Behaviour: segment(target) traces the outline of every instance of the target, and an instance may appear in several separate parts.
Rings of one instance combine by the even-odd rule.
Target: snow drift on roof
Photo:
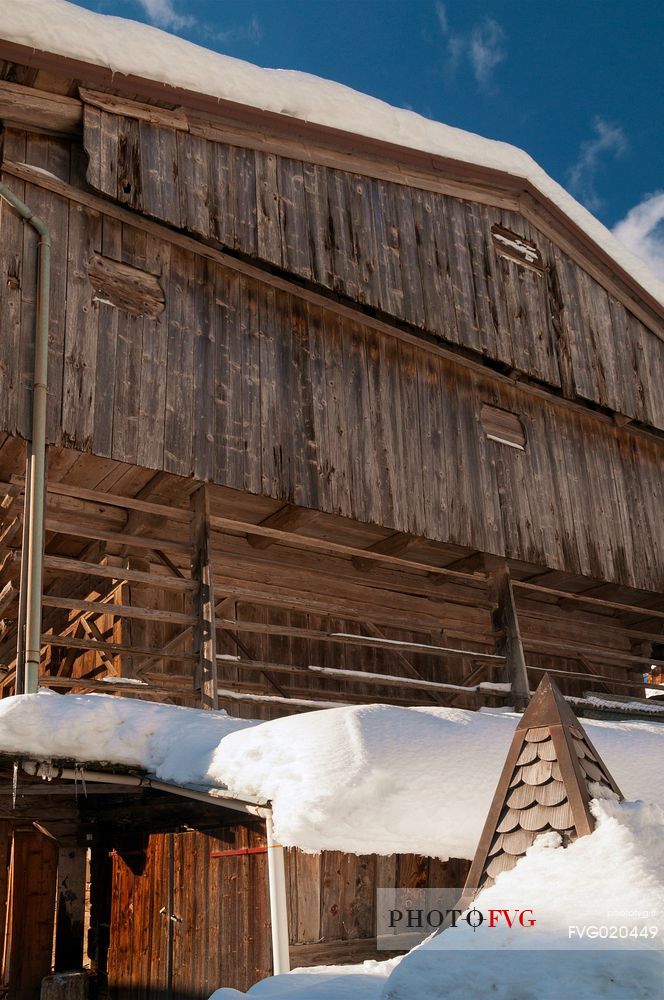
[[[664,304],[664,284],[598,221],[524,152],[506,143],[488,139],[425,118],[413,112],[396,108],[341,84],[296,71],[263,68],[229,56],[218,54],[155,28],[121,18],[94,13],[62,0],[2,0],[0,7],[0,37],[28,47],[99,65],[118,73],[129,74],[199,93],[468,163],[492,168],[527,180],[555,204],[653,296]]]
[[[60,695],[45,691],[0,701],[0,751],[39,758],[62,758],[84,762],[100,761],[141,767],[163,781],[224,787],[239,798],[272,803],[276,837],[284,844],[312,851],[328,849],[362,853],[416,853],[444,858],[473,856],[519,715],[499,710],[470,711],[450,708],[408,708],[374,705],[329,709],[261,723],[230,718],[225,712],[209,712],[104,695]],[[645,722],[583,721],[588,733],[627,798],[655,801],[664,806],[664,788],[660,775],[664,725]]]

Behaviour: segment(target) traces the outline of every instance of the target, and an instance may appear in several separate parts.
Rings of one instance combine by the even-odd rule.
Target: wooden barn
[[[578,713],[638,717],[664,666],[664,303],[576,207],[487,152],[486,160],[371,136],[248,101],[113,69],[54,46],[25,44],[7,32],[0,42],[0,690],[3,698],[47,687],[61,693],[105,692],[259,719],[348,704],[522,707],[547,670]],[[60,773],[47,785],[2,758],[0,920],[8,996],[33,1000],[45,974],[86,968],[92,994],[120,1000],[203,1000],[220,984],[244,989],[271,971],[264,820],[151,788],[91,781],[84,797]],[[375,886],[463,884],[467,861],[290,852],[286,862],[292,963],[353,961],[375,954]]]

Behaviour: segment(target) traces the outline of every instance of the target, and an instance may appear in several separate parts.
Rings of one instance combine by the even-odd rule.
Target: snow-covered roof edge
[[[64,0],[4,0],[0,6],[0,38],[39,51],[97,65],[118,74],[137,76],[168,86],[224,100],[469,164],[496,170],[528,182],[570,219],[650,296],[664,306],[664,285],[644,262],[635,257],[611,232],[555,181],[526,152],[501,141],[487,139],[401,109],[342,85],[300,71],[267,69],[207,49],[156,28],[122,18],[90,12]]]

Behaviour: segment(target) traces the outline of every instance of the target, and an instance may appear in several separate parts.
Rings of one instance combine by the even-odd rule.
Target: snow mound
[[[487,996],[501,1000],[553,1000],[568,996],[580,1000],[654,1000],[661,997],[664,972],[664,809],[639,803],[594,802],[593,809],[599,824],[594,832],[563,850],[558,837],[541,836],[512,871],[501,874],[494,885],[476,897],[475,906],[481,911],[519,907],[532,909],[537,922],[530,930],[511,931],[504,922],[480,935],[462,921],[458,926],[430,939],[407,955],[396,968],[380,995],[383,1000],[481,1000]],[[642,932],[655,927],[657,936],[581,939],[570,927],[615,927]]]
[[[41,759],[69,759],[80,763],[103,762],[139,767],[163,781],[228,789],[239,798],[272,803],[276,837],[282,844],[310,851],[335,850],[365,854],[419,853],[440,858],[473,856],[519,715],[501,710],[470,711],[451,708],[405,708],[381,705],[355,706],[322,710],[266,722],[233,719],[224,712],[210,712],[105,695],[60,695],[42,692],[0,700],[0,752]],[[583,724],[627,798],[664,803],[661,766],[664,726],[653,721],[613,722],[584,720]]]
[[[79,763],[102,762],[140,768],[163,781],[179,784],[201,784],[207,782],[206,773],[215,750],[227,734],[258,724],[229,717],[224,711],[210,712],[105,695],[60,695],[48,690],[42,690],[35,694],[12,697],[0,701],[0,751],[41,760],[55,758],[73,760]]]
[[[0,7],[0,37],[19,44],[105,67],[116,73],[132,75],[195,92],[465,162],[495,169],[527,180],[555,204],[655,298],[664,303],[664,286],[644,263],[639,260],[526,153],[506,143],[487,139],[398,108],[340,84],[298,71],[261,68],[245,61],[216,53],[155,28],[117,17],[98,14],[62,0],[2,0]]]
[[[267,1000],[485,1000],[559,1000],[562,996],[581,1000],[661,1000],[664,977],[664,809],[637,803],[593,803],[598,825],[594,833],[563,849],[558,837],[542,836],[513,870],[500,876],[495,885],[478,896],[474,904],[481,911],[507,908],[532,909],[537,923],[530,929],[510,930],[503,921],[492,930],[474,932],[463,920],[456,927],[430,939],[400,959],[353,966],[323,967],[301,970],[262,981],[244,994],[228,989],[217,990],[209,1000],[234,1000],[242,995]],[[657,938],[640,938],[636,949],[633,938],[610,940],[570,938],[569,926],[624,926],[637,929],[657,927]]]

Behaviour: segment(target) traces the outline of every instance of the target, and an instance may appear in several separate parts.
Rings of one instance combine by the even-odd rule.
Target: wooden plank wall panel
[[[49,395],[49,424],[52,442],[156,469],[163,469],[411,533],[646,589],[660,589],[664,572],[661,533],[662,446],[630,431],[531,395],[413,347],[227,269],[55,195],[43,196],[45,211],[68,221],[59,246],[58,301],[53,301],[55,335],[51,347],[52,390]],[[16,434],[19,412],[25,412],[20,365],[23,309],[22,234],[4,208],[0,235],[3,269],[3,362],[0,366],[2,429]],[[94,298],[86,267],[95,251],[141,267],[159,278],[166,294],[166,309],[157,319],[137,318]],[[601,393],[606,405],[616,405],[631,380],[618,365],[605,365],[600,387],[589,356],[581,352],[583,278],[574,275],[574,294],[564,306],[558,336],[569,341],[580,395]],[[442,227],[435,257],[448,279],[421,283],[424,315],[459,292],[460,279],[451,256],[470,255],[467,235],[445,246]],[[518,414],[527,433],[524,453],[486,439],[478,419],[484,402]],[[658,378],[659,354],[634,348],[633,363],[643,375],[643,388],[633,398],[635,407],[663,407]],[[488,314],[489,290],[455,313],[456,337],[481,335],[475,305]],[[441,223],[429,201],[411,196],[417,226],[430,233]],[[310,216],[310,194],[324,175],[304,171],[292,181]],[[606,307],[593,320],[598,350],[611,353]],[[492,340],[474,341],[480,350],[506,341],[502,324],[511,311],[495,312]],[[387,250],[378,238],[365,249],[353,281]],[[346,190],[343,213],[327,225],[346,227],[350,247],[352,200]],[[343,261],[332,254],[324,265],[312,258],[310,267],[335,270]],[[489,281],[485,266],[472,266],[473,282]],[[503,259],[488,270],[498,284],[498,268],[519,269]],[[560,289],[571,288],[572,272],[561,267]],[[115,177],[112,159],[100,157],[100,169]],[[373,194],[385,214],[391,204],[385,194]],[[641,329],[635,320],[624,321],[634,339]],[[384,230],[390,253],[405,256]],[[134,163],[125,143],[125,174]],[[38,143],[29,145],[34,157],[46,155]],[[67,169],[59,146],[60,171]],[[345,263],[359,260],[354,249]],[[331,175],[325,178],[328,199]]]
[[[86,111],[86,144],[92,157],[87,180],[106,194],[130,206],[273,265],[516,368],[547,383],[640,420],[664,426],[661,401],[648,392],[645,383],[664,378],[663,343],[518,213],[259,151],[229,146],[180,131],[136,122],[88,107]],[[490,230],[496,223],[535,243],[541,253],[549,273],[526,268],[495,253]],[[103,154],[117,134],[120,167]],[[167,190],[160,174],[170,178]]]

